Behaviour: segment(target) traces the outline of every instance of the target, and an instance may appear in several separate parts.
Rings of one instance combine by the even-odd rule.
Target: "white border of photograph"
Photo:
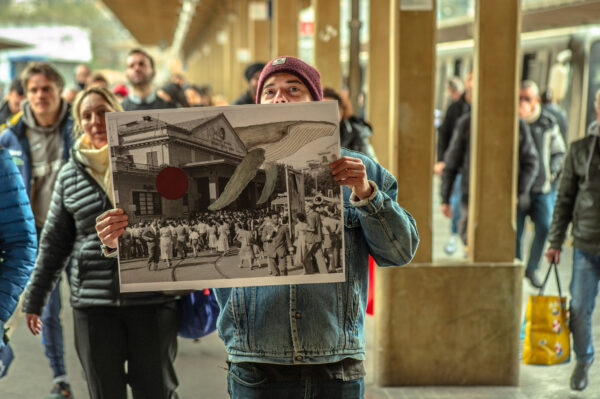
[[[110,165],[113,179],[114,196],[117,208],[128,202],[127,214],[138,211],[130,198],[126,201],[119,201],[119,195],[126,191],[119,181],[126,173],[121,174],[114,169],[124,170],[122,166],[117,166],[119,161],[123,165],[123,148],[143,147],[158,141],[161,134],[156,134],[161,128],[157,125],[156,132],[147,132],[146,136],[140,135],[133,141],[125,142],[119,139],[118,127],[130,123],[133,133],[127,133],[132,139],[135,135],[135,124],[144,118],[150,121],[183,126],[186,122],[215,117],[222,113],[233,129],[282,122],[322,122],[335,125],[335,130],[331,136],[318,138],[300,147],[292,154],[287,154],[281,158],[286,164],[314,162],[310,159],[322,157],[325,162],[323,151],[327,147],[329,160],[340,157],[340,149],[338,107],[336,102],[327,101],[306,103],[185,108],[181,109],[136,111],[106,114],[108,135],[111,159]],[[342,187],[338,189],[329,203],[337,208],[335,221],[339,223],[339,238],[338,271],[330,273],[297,274],[304,271],[297,271],[295,275],[228,278],[210,278],[176,281],[164,278],[154,282],[140,276],[141,282],[121,283],[122,274],[125,270],[125,263],[134,261],[144,265],[143,272],[154,273],[146,269],[147,257],[139,256],[130,260],[126,260],[126,254],[119,252],[119,279],[121,292],[163,291],[252,286],[326,283],[343,282],[346,277]],[[166,166],[194,167],[212,162],[203,160],[196,162],[192,160],[184,165],[180,162],[171,162],[165,154],[149,154],[147,150],[144,159],[138,154],[135,160],[133,155],[127,155],[132,168],[151,168],[154,161],[155,171]],[[243,142],[240,148],[232,139],[223,145],[227,147],[224,153],[231,154],[235,162],[223,163],[220,169],[235,168],[245,156],[241,150],[248,151]],[[167,217],[174,217],[163,208],[169,208],[172,213],[172,207],[160,206],[161,213],[147,216],[145,220],[163,220]],[[214,203],[214,197],[223,193],[223,187],[219,187],[219,193],[214,193],[214,183],[205,195],[210,196],[210,202]],[[148,193],[157,191],[155,186],[146,182],[145,186]],[[313,200],[320,195],[315,177],[315,186]],[[180,218],[190,218],[190,212],[182,212]],[[185,201],[189,210],[194,206]],[[187,168],[188,181],[192,179]],[[133,217],[132,226],[137,225]],[[316,271],[316,261],[312,262]],[[247,145],[251,149],[257,146]],[[288,210],[292,207],[288,201]],[[160,198],[162,204],[166,199]],[[189,185],[188,192],[193,188]]]

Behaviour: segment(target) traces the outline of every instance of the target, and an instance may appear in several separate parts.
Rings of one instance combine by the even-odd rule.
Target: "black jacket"
[[[570,144],[560,182],[548,239],[551,248],[561,249],[569,223],[573,223],[572,233],[574,238],[573,246],[600,257],[600,137],[595,133]]]
[[[438,127],[437,156],[438,162],[443,161],[445,154],[448,149],[459,118],[464,115],[470,112],[471,106],[467,103],[464,92],[459,99],[451,104],[448,108],[442,124]]]
[[[372,159],[376,160],[376,154],[370,142],[370,138],[373,134],[371,125],[361,118],[352,115],[350,118],[342,120],[339,125],[340,131],[340,142],[342,147],[355,151],[360,152]]]
[[[255,103],[250,96],[250,94],[247,90],[246,92],[236,99],[232,105],[238,105],[255,104]]]
[[[102,255],[100,247],[101,243],[95,229],[95,220],[97,216],[113,207],[104,191],[86,171],[83,165],[71,156],[69,162],[64,165],[57,178],[49,211],[40,239],[38,254],[32,276],[27,287],[23,309],[25,313],[41,314],[42,308],[71,257],[72,263],[70,278],[71,300],[72,307],[79,308],[94,306],[144,305],[155,303],[164,303],[175,298],[157,293],[120,294],[117,262],[116,258],[107,258]]]
[[[176,108],[176,103],[168,102],[157,96],[150,102],[143,102],[138,104],[134,102],[128,97],[122,100],[121,104],[125,112],[126,111],[144,110],[165,109]]]
[[[454,182],[458,173],[462,173],[461,184],[462,202],[468,204],[469,191],[470,165],[470,131],[471,119],[470,112],[459,119],[449,147],[444,158],[445,166],[442,175],[442,186],[441,190],[442,198],[442,203],[448,203],[451,195]],[[528,126],[523,120],[519,119],[519,156],[518,183],[517,187],[518,195],[528,194],[537,175],[538,163],[538,155],[532,139]]]

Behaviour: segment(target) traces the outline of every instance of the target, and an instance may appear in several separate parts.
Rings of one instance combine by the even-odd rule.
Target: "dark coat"
[[[279,256],[280,258],[284,256],[288,253],[288,248],[292,247],[288,227],[287,225],[280,225],[277,230],[274,236],[272,241],[267,255],[272,258]]]
[[[448,149],[458,121],[460,117],[468,113],[471,107],[467,102],[465,98],[465,93],[459,99],[451,104],[448,108],[442,124],[438,128],[437,151],[437,158],[438,162],[443,161],[445,154]]]
[[[132,101],[128,97],[122,100],[121,104],[124,110],[124,111],[145,110],[164,109],[177,108],[176,103],[168,102],[157,96],[153,101],[146,103],[144,102],[139,104]]]
[[[551,248],[560,249],[564,241],[569,223],[573,223],[572,233],[574,239],[573,246],[577,248],[600,257],[600,136],[593,134],[572,143],[569,148],[561,178],[548,239]]]
[[[253,101],[248,91],[246,91],[246,92],[236,99],[232,105],[238,105],[255,104],[255,101]]]
[[[71,298],[71,305],[76,308],[100,306],[143,305],[170,301],[174,298],[157,293],[120,294],[117,259],[104,257],[100,248],[101,243],[95,229],[95,221],[97,216],[113,207],[105,192],[87,172],[82,164],[71,157],[70,161],[64,165],[59,174],[56,183],[46,222],[41,234],[38,255],[30,283],[27,287],[23,308],[26,313],[41,314],[42,309],[70,258],[72,262],[70,278]]]
[[[470,131],[471,121],[470,112],[459,119],[456,129],[446,155],[444,159],[445,165],[442,175],[442,186],[441,190],[442,198],[442,203],[448,204],[451,195],[454,182],[458,173],[462,173],[461,184],[462,202],[468,204],[469,191],[470,163]],[[528,126],[523,120],[519,119],[519,158],[518,181],[517,191],[519,196],[529,193],[532,185],[537,175],[538,161],[538,155],[532,139]]]

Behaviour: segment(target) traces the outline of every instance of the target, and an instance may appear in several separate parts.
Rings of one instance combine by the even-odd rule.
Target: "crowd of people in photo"
[[[287,270],[303,268],[305,274],[337,272],[341,265],[341,213],[334,204],[326,204],[320,195],[311,200],[306,202],[307,213],[297,212],[292,215],[291,224],[288,212],[285,208],[272,209],[266,208],[251,210],[224,210],[213,212],[203,212],[187,219],[173,218],[151,219],[132,224],[126,227],[119,243],[121,262],[148,258],[148,270],[159,270],[159,268],[170,268],[174,265],[173,261],[204,256],[237,256],[239,260],[239,268],[260,269],[268,266],[270,275],[287,275]]]

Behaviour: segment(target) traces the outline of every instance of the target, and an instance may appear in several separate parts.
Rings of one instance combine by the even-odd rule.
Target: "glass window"
[[[136,207],[135,215],[158,215],[162,214],[162,210],[160,196],[157,192],[143,192],[133,191],[133,202]]]

